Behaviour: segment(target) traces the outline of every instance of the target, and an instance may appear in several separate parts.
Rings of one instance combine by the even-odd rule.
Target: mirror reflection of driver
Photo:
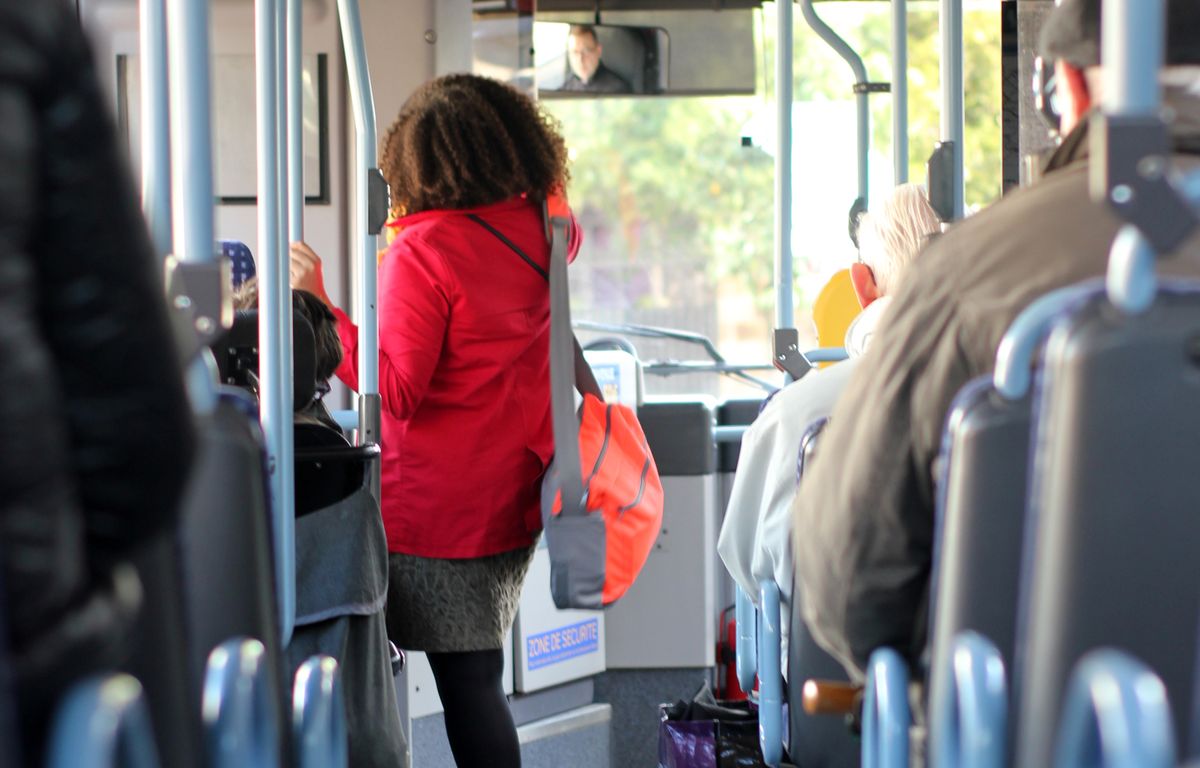
[[[593,27],[588,25],[572,25],[569,31],[567,46],[568,59],[571,73],[562,86],[562,90],[569,91],[600,93],[625,94],[633,92],[630,84],[623,78],[604,65],[601,59],[602,49]]]

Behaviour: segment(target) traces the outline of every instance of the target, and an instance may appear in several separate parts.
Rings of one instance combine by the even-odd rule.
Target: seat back
[[[261,641],[265,648],[269,684],[281,703],[286,695],[281,676],[282,664],[271,530],[265,487],[264,451],[260,430],[251,418],[255,407],[241,392],[224,392],[215,410],[201,420],[199,450],[183,508],[180,553],[186,579],[183,588],[190,638],[190,664],[193,680],[203,679],[209,652],[232,637],[250,637]],[[277,724],[274,731],[283,733],[282,724]]]
[[[1036,528],[1035,556],[1023,587],[1018,666],[1020,700],[1017,765],[1050,765],[1069,672],[1084,653],[1103,645],[1121,648],[1144,661],[1164,682],[1174,708],[1175,734],[1186,733],[1184,716],[1192,710],[1197,608],[1200,604],[1200,558],[1195,557],[1200,535],[1200,484],[1195,481],[1195,458],[1200,452],[1200,288],[1173,283],[1164,287],[1154,305],[1140,316],[1123,316],[1100,294],[1055,328],[1047,346],[1037,414],[1030,525]]]
[[[970,629],[992,642],[1011,669],[1015,640],[1024,531],[1031,416],[1031,396],[1014,402],[997,395],[990,376],[970,382],[957,397],[951,410],[943,447],[937,511],[930,637],[931,711],[938,711],[940,692],[951,690],[938,677],[952,672],[951,655],[955,637]]]
[[[861,748],[857,739],[852,736],[846,723],[838,718],[825,715],[808,715],[800,704],[805,681],[815,679],[850,682],[844,668],[831,656],[818,646],[802,617],[801,592],[797,583],[792,590],[789,621],[788,674],[789,728],[789,754],[795,764],[820,768],[857,768],[861,760]],[[801,441],[797,470],[798,479],[815,457],[820,434],[829,420],[823,419],[809,427]]]

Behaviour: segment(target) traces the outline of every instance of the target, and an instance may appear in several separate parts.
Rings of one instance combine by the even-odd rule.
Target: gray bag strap
[[[603,401],[600,388],[571,327],[567,265],[570,220],[562,217],[550,218],[544,200],[542,208],[551,253],[548,273],[503,234],[475,214],[467,214],[469,218],[489,231],[550,283],[550,377],[551,407],[555,448],[555,462],[563,503],[562,515],[586,515],[586,493],[582,478],[580,463],[578,418],[575,412],[573,390],[577,388],[581,394],[591,394]]]
[[[586,516],[586,496],[581,474],[581,463],[579,447],[579,422],[575,411],[573,390],[578,370],[576,351],[582,359],[582,353],[571,329],[567,268],[567,257],[569,221],[559,217],[549,218],[547,213],[548,235],[550,239],[550,383],[553,430],[555,442],[555,461],[562,498],[562,516]],[[583,367],[591,374],[584,361]]]

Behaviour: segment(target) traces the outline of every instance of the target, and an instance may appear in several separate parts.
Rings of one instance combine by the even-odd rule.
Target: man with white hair
[[[796,561],[805,617],[816,640],[860,680],[872,651],[889,645],[915,662],[925,650],[934,541],[934,464],[953,397],[969,380],[992,373],[999,341],[1021,309],[1051,290],[1105,274],[1111,244],[1123,222],[1088,195],[1089,150],[1087,113],[1098,99],[1101,0],[1064,0],[1049,17],[1042,34],[1042,53],[1056,59],[1064,138],[1037,185],[1015,192],[939,237],[908,276],[896,299],[906,310],[884,328],[835,410],[822,440],[822,455],[805,474],[794,504]],[[1175,166],[1195,169],[1200,157],[1200,1],[1169,0],[1164,90]],[[1176,257],[1158,265],[1164,274],[1200,275],[1200,248],[1194,238]]]
[[[790,603],[792,585],[791,530],[790,507],[796,488],[798,455],[803,435],[813,423],[828,416],[867,347],[907,269],[928,238],[939,230],[939,222],[920,186],[907,184],[896,187],[872,213],[864,214],[859,225],[859,261],[850,267],[851,282],[863,310],[848,329],[845,341],[849,359],[830,368],[814,371],[783,389],[769,401],[743,437],[738,466],[717,549],[734,580],[758,602],[759,581],[774,578],[780,589],[781,603]]]

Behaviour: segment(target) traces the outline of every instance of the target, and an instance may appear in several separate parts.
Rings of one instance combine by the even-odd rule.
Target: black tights
[[[427,654],[445,712],[445,722],[448,739],[458,768],[493,766],[497,768],[519,768],[521,764],[520,749],[516,729],[502,685],[503,653],[500,649],[479,651]]]

